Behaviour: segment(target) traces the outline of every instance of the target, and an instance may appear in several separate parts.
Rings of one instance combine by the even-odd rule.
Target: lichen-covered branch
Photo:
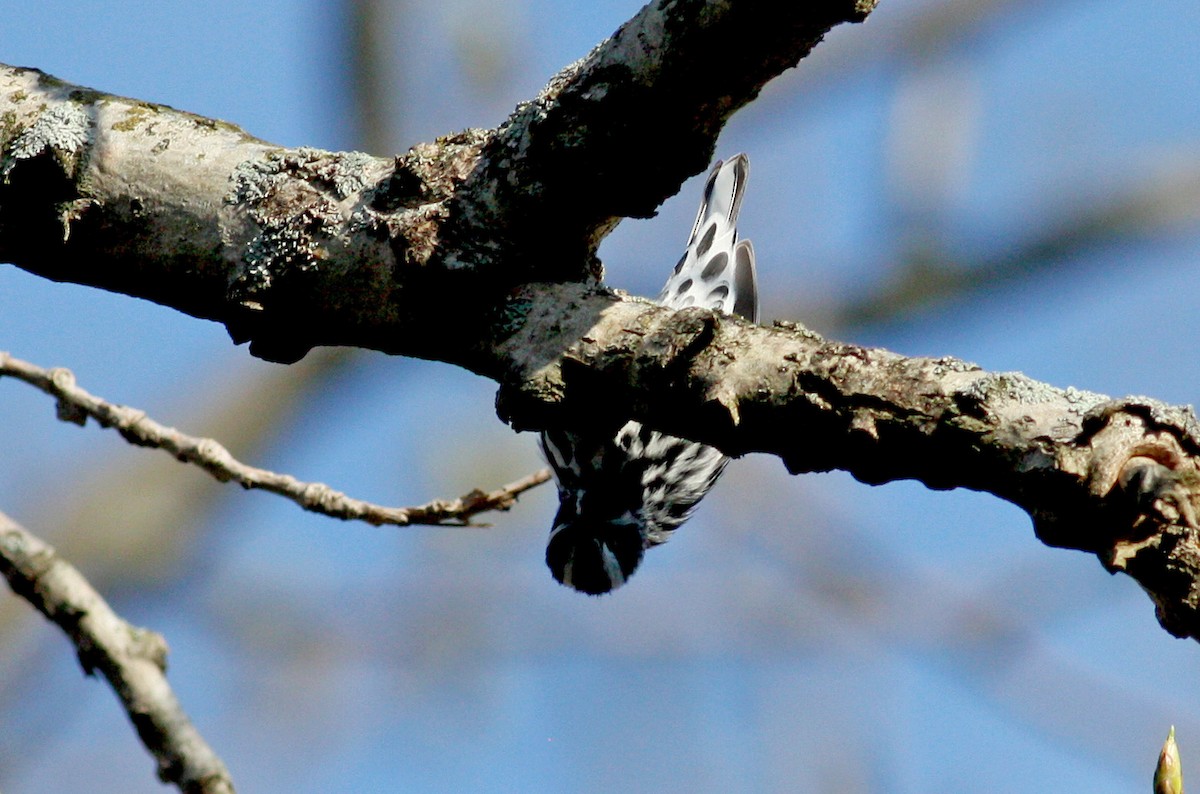
[[[219,322],[262,358],[293,361],[317,344],[346,344],[455,363],[501,383],[500,412],[521,428],[594,420],[606,411],[717,446],[733,455],[757,450],[780,456],[792,472],[841,468],[870,483],[912,477],[936,488],[967,487],[993,493],[1025,508],[1045,543],[1091,551],[1109,568],[1133,575],[1156,601],[1162,625],[1175,634],[1200,638],[1200,555],[1196,537],[1200,438],[1192,413],[1143,398],[1120,400],[1041,384],[1014,373],[989,373],[955,359],[920,359],[828,341],[795,326],[762,328],[694,309],[676,313],[600,290],[596,245],[621,216],[645,215],[707,161],[721,125],[774,75],[795,64],[833,24],[865,18],[872,0],[769,4],[712,0],[656,0],[582,60],[568,67],[496,130],[473,130],[419,146],[394,160],[270,146],[220,122],[62,84],[35,71],[0,68],[0,258],[39,274],[142,296]]]
[[[343,520],[361,520],[374,525],[436,525],[471,526],[473,517],[485,512],[511,509],[520,494],[549,480],[550,470],[543,469],[493,491],[474,490],[454,500],[438,499],[422,505],[409,507],[386,507],[351,497],[322,483],[301,481],[292,476],[250,466],[235,459],[223,445],[213,439],[193,437],[152,420],[141,410],[108,402],[79,387],[70,371],[64,368],[44,369],[0,351],[0,377],[14,377],[57,398],[57,414],[60,419],[82,425],[90,418],[102,426],[114,428],[127,440],[137,445],[162,449],[182,462],[194,464],[222,482],[234,481],[248,489],[260,489],[285,497],[307,510]]]
[[[724,119],[755,97],[767,80],[797,63],[833,24],[865,18],[874,0],[822,0],[810,3],[737,3],[726,0],[655,0],[586,57],[559,73],[536,99],[522,105],[496,130],[472,130],[417,147],[394,159],[270,146],[225,123],[64,83],[35,70],[0,66],[0,259],[53,279],[77,282],[142,297],[225,324],[236,340],[251,342],[251,352],[269,360],[295,361],[316,344],[347,344],[467,364],[486,329],[497,297],[523,282],[593,279],[600,274],[594,249],[621,216],[649,214],[687,178],[706,167]]]
[[[54,549],[0,512],[0,570],[14,592],[24,598],[65,632],[76,648],[81,665],[89,676],[99,671],[114,689],[144,745],[157,758],[159,779],[177,785],[181,791],[197,794],[232,794],[234,788],[225,765],[204,740],[181,707],[165,677],[167,644],[160,634],[131,625],[117,615],[77,569],[58,556]]]
[[[712,444],[733,455],[762,452],[779,456],[792,472],[844,469],[868,484],[914,478],[937,490],[962,487],[989,492],[1019,505],[1031,515],[1037,535],[1047,544],[1093,552],[1109,570],[1131,574],[1155,600],[1162,625],[1176,635],[1200,638],[1200,428],[1190,409],[1168,406],[1148,398],[1114,399],[1070,388],[1060,390],[1017,373],[993,373],[954,358],[917,358],[827,340],[793,323],[768,328],[698,309],[677,311],[582,285],[531,285],[511,296],[511,334],[494,346],[493,369],[504,374],[498,403],[501,414],[519,429],[602,421],[605,415],[631,416],[666,431]]]

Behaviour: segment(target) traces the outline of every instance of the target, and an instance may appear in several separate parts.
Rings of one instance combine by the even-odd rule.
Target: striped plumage
[[[728,459],[713,447],[666,435],[630,420],[618,429],[553,430],[542,433],[541,445],[558,483],[560,505],[547,546],[546,561],[557,581],[588,594],[603,594],[623,584],[636,569],[646,548],[666,542],[720,476]],[[748,174],[748,159],[742,153],[723,163],[718,161],[708,176],[704,194],[685,252],[657,300],[670,308],[698,306],[739,315],[757,322],[758,302],[753,250],[749,241],[737,241],[736,223]]]

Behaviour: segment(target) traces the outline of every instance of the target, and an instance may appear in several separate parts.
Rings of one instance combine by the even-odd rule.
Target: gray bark
[[[1093,552],[1109,570],[1132,574],[1155,600],[1162,625],[1177,636],[1200,637],[1200,563],[1196,511],[1200,434],[1190,409],[1051,387],[1015,373],[990,373],[952,358],[920,359],[828,341],[794,324],[765,328],[699,310],[674,312],[603,289],[595,248],[620,217],[645,216],[709,161],[721,125],[774,75],[797,63],[833,24],[865,18],[872,2],[761,4],[654,2],[494,130],[472,130],[416,147],[395,159],[270,146],[227,124],[63,84],[34,70],[0,70],[0,258],[41,275],[144,297],[223,324],[257,356],[294,361],[315,345],[353,345],[454,363],[500,382],[499,413],[521,429],[573,423],[608,410],[737,455],[753,451],[778,455],[793,472],[842,468],[869,483],[912,477],[934,488],[966,487],[992,493],[1025,508],[1044,543]]]
[[[118,616],[75,567],[59,557],[55,550],[0,512],[0,571],[15,592],[29,600],[44,616],[59,625],[77,647],[80,664],[89,676],[99,672],[112,686],[144,744],[157,760],[159,778],[190,794],[232,794],[234,788],[225,765],[205,741],[181,707],[166,679],[167,645],[161,634],[131,625]]]

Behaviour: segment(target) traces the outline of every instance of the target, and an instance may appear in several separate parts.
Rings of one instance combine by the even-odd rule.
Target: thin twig
[[[235,481],[248,489],[262,489],[288,498],[307,510],[345,520],[362,520],[374,525],[434,525],[475,526],[470,518],[483,512],[510,509],[520,494],[550,480],[550,470],[543,469],[491,492],[474,490],[454,500],[437,499],[422,505],[407,507],[386,507],[353,498],[322,483],[304,482],[289,475],[249,466],[235,459],[224,446],[212,439],[192,437],[152,420],[141,410],[107,402],[76,385],[74,375],[65,368],[44,369],[0,351],[0,376],[12,376],[57,398],[57,412],[60,419],[83,425],[90,416],[103,427],[116,429],[127,441],[138,445],[163,449],[181,461],[199,466],[221,482]]]
[[[159,779],[177,785],[181,791],[209,794],[231,794],[235,790],[226,767],[189,720],[165,678],[167,643],[159,633],[133,626],[118,616],[76,568],[58,556],[55,550],[0,511],[0,569],[14,591],[62,629],[76,646],[79,660],[88,676],[99,670],[109,682],[125,708],[143,744],[157,758]]]

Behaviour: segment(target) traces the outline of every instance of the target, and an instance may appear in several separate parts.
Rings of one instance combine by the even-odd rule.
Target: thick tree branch
[[[165,678],[167,642],[157,633],[130,625],[116,614],[79,571],[57,555],[54,549],[0,512],[0,569],[14,592],[29,601],[40,612],[63,629],[76,647],[81,666],[89,676],[99,671],[114,689],[145,746],[157,758],[159,778],[178,786],[181,791],[199,794],[231,794],[234,788],[225,765],[204,740],[184,712]]]
[[[577,280],[599,276],[594,248],[622,215],[646,215],[708,162],[723,120],[754,97],[770,78],[797,63],[831,26],[866,17],[874,0],[825,0],[809,3],[735,3],[728,0],[656,0],[583,59],[561,71],[535,100],[524,104],[496,131],[474,130],[417,147],[395,160],[274,147],[250,137],[235,127],[155,105],[65,84],[34,70],[0,67],[0,259],[50,278],[88,284],[147,298],[226,325],[237,341],[250,341],[252,353],[272,360],[295,361],[315,344],[348,344],[466,364],[486,337],[496,297],[524,282]]]
[[[767,328],[697,309],[677,311],[579,285],[531,285],[513,296],[514,333],[496,346],[495,368],[508,374],[499,395],[500,414],[520,429],[632,416],[660,429],[715,445],[733,455],[760,451],[779,456],[792,472],[843,469],[869,484],[912,478],[938,489],[964,487],[993,493],[1026,509],[1045,544],[1094,552],[1110,572],[1123,571],[1136,578],[1156,602],[1160,622],[1173,634],[1200,638],[1200,540],[1196,518],[1200,503],[1200,429],[1190,409],[1171,407],[1147,398],[1111,399],[1098,394],[1049,386],[1016,373],[991,373],[954,358],[910,358],[886,351],[829,341],[795,324]]]
[[[261,489],[285,497],[307,510],[343,520],[361,520],[374,525],[432,525],[477,526],[470,520],[481,512],[511,509],[520,494],[549,480],[551,471],[543,469],[491,492],[476,489],[454,500],[437,499],[422,505],[409,507],[386,507],[351,497],[322,483],[301,481],[292,476],[250,466],[235,459],[226,448],[214,439],[193,437],[152,420],[141,410],[108,402],[79,387],[70,371],[62,368],[47,370],[0,351],[0,379],[6,376],[19,379],[57,398],[57,414],[60,419],[82,425],[90,418],[102,426],[114,428],[127,440],[137,445],[162,449],[182,462],[197,465],[222,482],[235,481],[247,489]]]
[[[729,116],[757,96],[765,83],[802,60],[832,26],[865,18],[877,0],[822,0],[806,3],[747,3],[728,0],[657,1],[649,4],[587,56],[558,73],[535,100],[523,104],[485,143],[477,166],[451,203],[452,228],[469,230],[469,236],[452,238],[462,250],[453,252],[448,262],[518,271],[522,281],[581,279],[589,273],[568,269],[580,263],[589,264],[599,241],[622,217],[650,217],[661,202],[677,192],[684,178],[708,167],[717,137]],[[508,261],[513,252],[523,254],[518,262]]]
[[[1109,570],[1132,574],[1157,602],[1161,623],[1175,635],[1200,637],[1200,556],[1196,524],[1200,439],[1192,413],[1140,398],[1120,401],[1038,383],[1015,373],[988,373],[956,359],[917,359],[827,341],[797,326],[761,328],[694,309],[676,313],[599,289],[594,247],[619,216],[647,214],[708,158],[721,123],[774,75],[797,62],[831,25],[865,17],[870,0],[779,4],[659,0],[649,6],[494,131],[470,131],[416,148],[395,160],[270,147],[229,126],[164,108],[72,88],[31,70],[0,70],[0,257],[38,274],[138,295],[223,323],[258,356],[293,361],[315,344],[347,344],[453,362],[502,383],[500,413],[526,428],[630,416],[736,454],[759,450],[780,456],[792,471],[844,468],[868,483],[913,477],[935,488],[965,487],[988,491],[1026,508],[1044,542],[1094,552]]]

